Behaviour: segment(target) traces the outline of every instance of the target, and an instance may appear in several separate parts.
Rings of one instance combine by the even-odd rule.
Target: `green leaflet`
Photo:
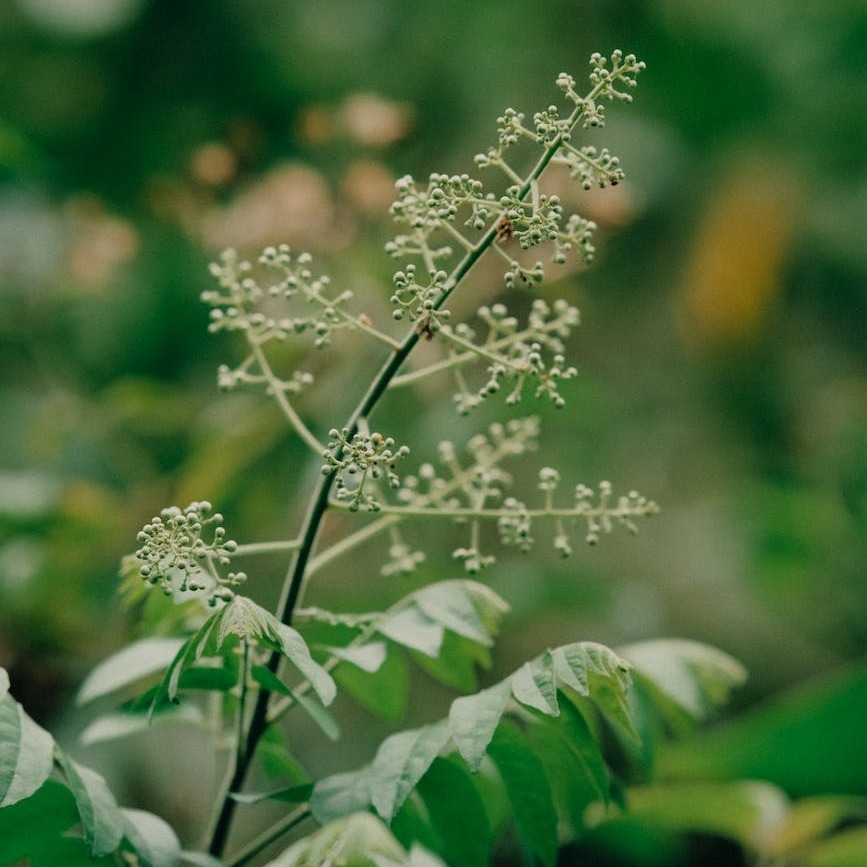
[[[181,855],[181,848],[175,832],[165,821],[151,813],[142,810],[122,809],[125,835],[135,849],[142,862],[150,867],[174,867]]]
[[[558,715],[559,711],[555,676],[552,657],[549,652],[531,662],[527,662],[512,675],[511,682],[512,693],[516,700],[524,705],[535,709],[546,715]]]
[[[172,662],[183,644],[183,639],[152,637],[135,642],[123,648],[109,657],[91,671],[82,684],[76,697],[77,703],[82,704],[134,683],[142,678],[163,670]]]
[[[422,611],[412,605],[388,615],[378,624],[377,629],[381,634],[398,644],[421,652],[431,657],[438,657],[443,640],[444,627]]]
[[[98,865],[116,865],[114,857],[92,859],[84,840],[67,834],[80,821],[74,800],[68,788],[57,780],[47,780],[41,788],[30,797],[0,811],[0,865],[26,863],[33,867],[94,867]]]
[[[417,787],[417,791],[424,802],[430,822],[442,841],[442,852],[447,863],[453,867],[488,867],[493,843],[493,837],[488,816],[482,799],[465,767],[457,761],[438,756],[433,762]]]
[[[732,689],[741,685],[746,680],[746,671],[738,661],[718,649],[698,642],[681,639],[661,639],[631,644],[618,649],[619,653],[632,664],[636,672],[650,683],[656,693],[663,696],[696,720],[701,720],[712,710],[726,702]]]
[[[0,752],[0,807],[7,807],[31,795],[39,789],[50,774],[53,760],[54,742],[50,734],[33,721],[18,702],[7,692],[0,700],[0,744],[3,748]]]
[[[90,769],[80,765],[66,755],[60,754],[59,760],[76,803],[91,853],[95,857],[111,853],[117,849],[123,836],[126,824],[122,813],[102,776]]]
[[[449,714],[449,724],[451,736],[458,750],[473,772],[477,771],[504,711],[511,693],[511,685],[508,679],[470,696],[461,697],[452,702]]]
[[[554,867],[557,857],[557,816],[544,766],[519,729],[508,722],[498,727],[489,748],[489,755],[496,765],[502,779],[512,807],[513,818],[524,846],[536,855],[546,867]]]
[[[422,589],[414,595],[415,605],[430,618],[448,630],[485,646],[491,646],[502,616],[508,609],[506,603],[489,588],[477,582],[456,579],[436,583]]]
[[[385,659],[376,671],[370,673],[354,665],[339,665],[334,671],[334,675],[342,690],[352,696],[359,704],[387,720],[397,722],[402,718],[406,708],[409,691],[409,670],[406,656],[400,647],[392,645],[388,649]]]
[[[449,734],[447,724],[442,722],[415,730],[401,732],[386,739],[381,745],[373,762],[371,778],[371,800],[378,813],[386,822],[390,822],[448,740]]]

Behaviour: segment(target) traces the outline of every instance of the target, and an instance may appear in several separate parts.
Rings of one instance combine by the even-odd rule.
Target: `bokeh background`
[[[237,347],[208,333],[199,293],[209,285],[207,262],[227,244],[249,251],[281,240],[314,253],[339,286],[349,286],[382,316],[394,266],[381,250],[393,231],[387,213],[396,176],[472,170],[472,156],[493,142],[495,118],[508,105],[531,114],[555,98],[553,79],[562,69],[583,77],[589,53],[621,47],[647,61],[633,105],[611,108],[608,126],[591,138],[621,156],[629,181],[579,202],[600,227],[597,262],[586,273],[568,272],[544,292],[577,302],[584,318],[570,349],[581,376],[566,387],[566,411],[537,407],[546,425],[539,465],[554,464],[567,481],[637,489],[660,502],[663,511],[634,538],[613,538],[562,563],[542,543],[532,559],[504,552],[489,580],[513,605],[496,664],[501,673],[545,647],[582,638],[614,643],[675,634],[715,643],[743,660],[751,674],[734,708],[746,710],[799,683],[830,681],[863,658],[867,641],[867,171],[867,9],[861,0],[551,0],[547,2],[360,0],[9,0],[0,11],[0,662],[11,672],[15,696],[45,725],[70,727],[70,701],[87,668],[136,634],[134,619],[117,602],[118,565],[141,525],[164,506],[206,497],[219,506],[235,539],[250,541],[292,536],[313,467],[262,394],[218,395],[214,371]],[[501,414],[488,406],[467,422],[454,416],[446,386],[397,401],[391,415],[420,457],[446,433],[460,440]],[[311,602],[354,610],[386,604],[413,585],[377,576],[382,552],[373,547],[324,576]],[[320,382],[304,409],[322,430],[342,419],[354,385],[378,360],[357,346],[349,357],[314,360]],[[447,530],[432,540],[421,579],[454,575],[448,552],[463,540]],[[264,601],[273,598],[285,564],[275,561],[256,576]],[[439,715],[442,696],[422,690],[417,715]],[[496,280],[476,284],[485,301],[496,293]]]

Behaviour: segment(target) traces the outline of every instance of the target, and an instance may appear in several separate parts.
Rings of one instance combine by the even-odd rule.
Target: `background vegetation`
[[[565,277],[584,317],[572,350],[581,376],[567,385],[568,410],[549,413],[546,447],[571,457],[570,477],[636,488],[661,503],[664,512],[633,541],[579,551],[571,561],[503,555],[490,583],[514,605],[496,660],[501,674],[543,647],[582,638],[613,644],[671,633],[717,644],[746,663],[752,678],[738,698],[747,722],[720,732],[714,774],[764,775],[795,795],[865,791],[851,755],[828,768],[865,705],[867,514],[867,284],[865,134],[867,11],[858,0],[832,2],[636,0],[528,4],[486,1],[321,0],[316,4],[263,0],[111,0],[17,0],[0,8],[0,664],[10,671],[15,694],[37,721],[75,737],[83,722],[69,707],[85,670],[130,636],[132,620],[117,603],[117,567],[142,523],[166,504],[205,498],[219,505],[236,539],[274,538],[293,532],[300,453],[271,405],[257,394],[217,396],[214,374],[228,347],[208,335],[199,293],[209,282],[205,264],[226,244],[248,249],[283,241],[318,254],[338,285],[380,288],[385,310],[392,264],[382,252],[395,176],[464,170],[487,143],[504,106],[535,110],[561,69],[580,76],[590,52],[622,46],[648,63],[635,107],[611,115],[606,141],[625,165],[629,183],[584,198],[584,211],[601,225],[599,256],[591,271]],[[771,714],[811,720],[842,695],[852,706],[819,754],[809,727],[773,760],[737,752]],[[368,609],[395,595],[374,557],[322,577],[322,603]],[[154,754],[113,753],[86,758],[154,809]],[[405,441],[432,446],[456,421],[446,392],[397,409],[415,429]],[[321,413],[344,416],[343,370],[321,372]],[[181,787],[157,808],[168,818],[196,825],[198,806]],[[363,759],[383,731],[365,717],[364,736],[346,741]],[[797,685],[799,692],[781,703],[768,698]]]

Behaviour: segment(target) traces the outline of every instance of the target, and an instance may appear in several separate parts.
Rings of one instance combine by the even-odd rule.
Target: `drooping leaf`
[[[409,689],[409,671],[405,654],[400,647],[393,645],[388,648],[386,659],[376,671],[369,673],[355,666],[338,665],[334,670],[334,676],[343,691],[351,696],[364,707],[387,720],[397,722],[402,718],[407,705]]]
[[[116,863],[113,856],[93,860],[83,838],[69,833],[80,821],[73,797],[68,788],[59,781],[48,779],[36,793],[0,811],[0,865],[26,864],[32,867],[91,867]]]
[[[102,776],[90,769],[77,763],[66,754],[60,753],[59,760],[70,789],[74,797],[91,853],[95,857],[108,854],[117,850],[125,830],[125,821],[122,813]]]
[[[558,715],[559,711],[552,657],[550,653],[546,653],[531,662],[527,662],[512,675],[511,680],[512,693],[516,700],[524,705],[535,709],[546,715]]]
[[[657,692],[661,693],[696,720],[701,720],[712,710],[726,702],[732,689],[742,684],[746,678],[746,672],[742,665],[729,655],[715,648],[695,641],[680,639],[664,639],[634,643],[618,649],[618,653],[630,662],[638,674],[648,681]]]
[[[479,793],[464,767],[449,758],[436,757],[416,788],[424,803],[431,823],[442,841],[442,853],[450,867],[486,867],[489,863],[493,842],[493,838],[487,813]]]
[[[6,807],[30,796],[41,787],[50,774],[53,760],[54,742],[50,734],[33,721],[8,691],[0,700],[0,788],[0,807]]]
[[[500,773],[512,807],[513,818],[523,844],[547,867],[554,867],[557,859],[557,815],[543,764],[519,729],[507,722],[499,726],[487,751]]]
[[[371,779],[370,789],[373,806],[386,822],[390,822],[448,740],[449,732],[445,721],[413,730],[396,733],[382,742],[370,769]]]
[[[180,638],[153,637],[140,640],[123,648],[106,659],[90,672],[82,684],[76,698],[77,704],[82,704],[132,684],[145,677],[167,668],[185,642]]]
[[[506,603],[489,588],[476,582],[458,579],[431,584],[414,594],[415,605],[430,618],[448,630],[485,646],[491,646],[500,618],[507,609]]]
[[[403,848],[381,820],[369,813],[359,812],[333,821],[291,846],[275,859],[269,862],[265,867],[321,867],[328,864],[339,864],[343,867],[380,867],[391,862],[402,866],[407,864],[407,855]]]
[[[338,774],[323,778],[316,782],[309,803],[312,815],[319,824],[323,825],[354,813],[368,810],[372,802],[370,764],[356,771]]]
[[[163,819],[151,813],[141,810],[123,809],[122,813],[125,821],[124,833],[137,854],[144,867],[174,867],[181,856],[180,844],[174,831]]]
[[[203,721],[203,714],[195,704],[189,703],[171,704],[157,709],[151,717],[146,713],[136,711],[111,713],[99,717],[87,726],[80,736],[80,742],[86,746],[105,741],[113,740],[142,732],[152,726],[172,723],[192,725],[201,725]]]
[[[554,721],[539,719],[529,728],[528,734],[532,741],[539,745],[536,751],[548,764],[557,766],[555,772],[550,774],[552,785],[557,777],[569,777],[563,782],[570,793],[581,792],[582,798],[576,809],[581,811],[590,800],[600,800],[604,803],[609,802],[610,788],[609,774],[603,758],[601,747],[580,710],[572,702],[564,700],[560,705],[561,715]]]
[[[421,652],[431,657],[438,656],[443,641],[444,627],[414,606],[407,606],[383,618],[376,628],[380,633],[396,643]]]
[[[453,701],[449,713],[449,724],[451,737],[462,756],[472,771],[477,771],[504,711],[511,692],[511,684],[507,679],[493,686],[472,695],[460,697]]]
[[[290,693],[292,697],[307,713],[326,737],[332,741],[337,741],[341,734],[339,724],[330,711],[317,701],[317,699],[300,691]]]
[[[341,660],[349,663],[368,673],[373,673],[379,670],[386,658],[387,652],[386,643],[381,641],[372,641],[359,646],[335,647],[328,647],[329,653]]]
[[[435,679],[463,693],[475,692],[478,688],[477,668],[488,669],[491,664],[491,655],[488,647],[447,630],[444,635],[439,655],[435,658],[416,652],[411,653],[414,662],[424,671]]]

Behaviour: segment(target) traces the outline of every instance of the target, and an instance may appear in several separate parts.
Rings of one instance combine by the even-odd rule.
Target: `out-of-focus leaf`
[[[108,787],[103,777],[94,771],[77,763],[68,756],[61,753],[59,759],[77,807],[92,855],[96,857],[116,851],[124,834],[125,826],[124,817]]]
[[[489,820],[482,800],[465,767],[448,758],[439,757],[434,760],[416,789],[424,802],[431,823],[442,841],[442,852],[450,867],[486,867],[489,863],[493,841]]]
[[[179,678],[178,689],[227,692],[234,687],[237,682],[236,672],[223,666],[213,665],[209,666],[192,666],[184,670]]]
[[[328,647],[329,652],[341,660],[349,663],[368,673],[373,673],[379,670],[387,657],[387,646],[385,642],[375,641],[358,646],[338,647]]]
[[[252,805],[267,800],[274,800],[292,803],[302,803],[308,801],[313,791],[313,783],[306,783],[298,786],[285,787],[267,792],[255,792],[235,793],[231,794],[232,799],[242,804]]]
[[[491,664],[491,656],[488,647],[448,631],[444,635],[439,655],[435,658],[416,652],[412,653],[413,661],[424,671],[437,680],[463,693],[476,691],[478,687],[477,668],[489,668]]]
[[[84,839],[69,834],[70,830],[80,823],[73,796],[67,787],[55,780],[47,780],[43,786],[32,796],[0,810],[0,864],[5,866],[25,863],[33,867],[88,867],[117,864],[112,856],[96,859],[91,857]]]
[[[535,854],[546,867],[554,867],[557,857],[557,815],[543,764],[519,729],[509,723],[504,723],[497,728],[487,753],[495,763],[505,786],[512,808],[514,821],[522,841],[526,848]]]
[[[382,821],[369,813],[359,812],[333,821],[291,846],[275,859],[269,862],[265,867],[313,867],[313,865],[340,864],[344,867],[379,867],[390,862],[378,859],[389,859],[398,865],[405,865],[407,856],[403,848]]]
[[[501,615],[509,608],[504,601],[486,586],[473,581],[458,579],[431,584],[414,594],[414,602],[422,612],[448,630],[485,646],[492,646]]]
[[[764,855],[782,859],[789,855],[797,857],[799,850],[805,849],[809,844],[819,841],[835,829],[849,821],[867,822],[867,799],[854,797],[836,796],[818,796],[800,800],[792,805],[782,825],[764,847]]]
[[[194,725],[200,725],[203,720],[202,711],[193,703],[182,703],[176,705],[170,704],[157,710],[151,718],[147,713],[135,712],[124,713],[120,712],[100,716],[87,726],[80,736],[81,744],[87,745],[115,739],[142,732],[154,725],[174,723]]]
[[[417,729],[398,733],[382,742],[371,768],[371,794],[372,802],[378,813],[386,822],[390,821],[422,777],[448,740],[449,733],[446,721]]]
[[[738,661],[716,648],[698,642],[681,639],[662,639],[635,643],[617,649],[618,653],[633,665],[633,670],[649,682],[655,690],[663,694],[695,719],[703,719],[709,712],[727,701],[732,689],[746,681],[746,671]]]
[[[338,774],[324,778],[316,782],[309,803],[312,814],[318,823],[323,825],[355,813],[368,810],[371,804],[371,784],[370,764],[356,771]]]
[[[491,687],[469,696],[459,697],[452,702],[449,714],[449,725],[452,738],[462,756],[472,771],[477,771],[500,721],[511,693],[511,684],[507,679]]]
[[[676,833],[705,833],[727,837],[751,849],[761,849],[771,830],[780,825],[789,810],[789,803],[784,793],[768,783],[751,781],[731,783],[694,783],[640,787],[629,791],[627,799],[630,817],[658,829]]]
[[[730,723],[687,740],[671,744],[660,751],[659,766],[661,772],[682,779],[762,779],[777,784],[793,797],[827,793],[863,795],[865,790],[864,769],[867,765],[867,738],[857,736],[863,727],[867,702],[867,669],[862,665],[802,686],[782,696],[774,698]]]
[[[256,756],[266,776],[272,779],[288,779],[300,784],[308,781],[309,775],[288,748],[284,733],[278,724],[273,724],[267,728],[260,740],[256,752]]]
[[[801,863],[806,867],[862,867],[867,861],[867,827],[862,826],[840,832],[814,845],[808,852],[804,854]]]
[[[166,669],[175,657],[184,643],[183,639],[154,637],[140,640],[124,648],[110,656],[90,672],[80,687],[76,700],[81,704],[132,684],[144,677]]]
[[[385,660],[376,672],[368,673],[354,666],[337,666],[334,670],[334,676],[341,689],[353,697],[359,704],[387,720],[397,723],[402,717],[406,708],[409,690],[409,672],[406,657],[401,648],[393,645],[389,649]]]
[[[51,772],[54,749],[54,741],[50,734],[33,721],[8,691],[0,700],[0,769],[0,807],[6,807],[30,796],[41,787]]]
[[[124,834],[135,850],[141,861],[147,867],[174,867],[181,855],[181,849],[177,836],[171,826],[158,816],[145,811],[129,809],[123,809],[122,812],[125,823]]]
[[[9,690],[10,682],[8,674],[4,668],[0,667],[0,701],[5,697]]]
[[[431,657],[438,657],[443,639],[444,627],[424,613],[411,605],[384,617],[377,627],[378,631],[395,643],[421,652]]]

